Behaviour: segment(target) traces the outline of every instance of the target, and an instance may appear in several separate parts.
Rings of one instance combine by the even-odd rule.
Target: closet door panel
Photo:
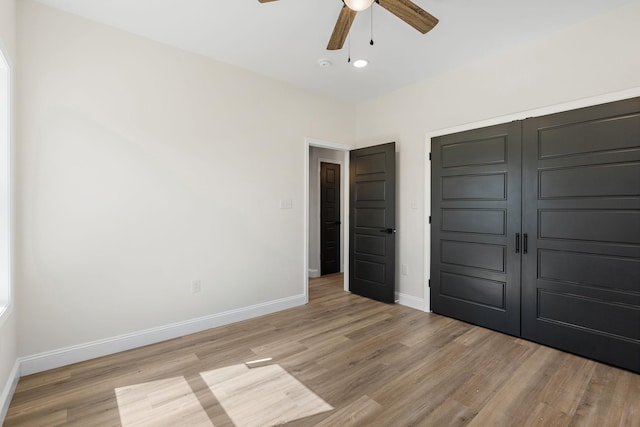
[[[528,237],[527,253],[522,254],[522,334],[525,338],[632,370],[640,373],[640,98],[525,120],[523,124],[523,232]]]
[[[432,248],[431,299],[433,311],[465,321],[515,335],[520,335],[520,261],[515,246],[515,235],[520,232],[520,190],[521,132],[519,123],[510,123],[432,139]]]

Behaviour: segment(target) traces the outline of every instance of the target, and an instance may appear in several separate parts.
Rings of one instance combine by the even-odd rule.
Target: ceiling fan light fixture
[[[368,60],[364,59],[359,59],[354,61],[353,61],[352,65],[356,68],[362,68],[366,67],[369,63]]]
[[[365,10],[371,6],[373,4],[374,0],[344,0],[345,5],[350,9],[354,11],[361,11]]]

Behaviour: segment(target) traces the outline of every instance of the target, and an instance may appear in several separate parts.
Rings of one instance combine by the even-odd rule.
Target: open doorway
[[[344,253],[343,247],[344,235],[343,219],[344,211],[344,193],[341,189],[343,185],[344,173],[344,168],[343,164],[344,156],[342,152],[325,148],[310,146],[309,153],[309,263],[308,269],[310,278],[316,278],[320,276],[333,273],[344,272]]]
[[[344,290],[386,303],[393,303],[397,301],[395,283],[396,187],[395,170],[396,146],[395,142],[360,148],[351,147],[312,139],[306,139],[304,165],[304,262],[303,279],[305,300],[309,302],[310,228],[310,218],[319,216],[318,209],[310,210],[310,192],[311,156],[316,147],[327,149],[338,153],[322,152],[324,156],[335,155],[339,159],[341,154],[343,160],[342,189],[342,239],[341,250],[343,254],[341,273]],[[322,162],[317,154],[318,159],[313,162],[314,166]],[[319,204],[317,195],[314,200]],[[314,178],[319,174],[315,171]]]
[[[348,216],[348,186],[349,152],[353,147],[325,141],[306,139],[305,162],[305,265],[304,277],[305,295],[308,302],[309,288],[309,278],[316,278],[322,275],[321,254],[321,179],[322,163],[332,165],[340,170],[339,185],[339,215],[334,221],[339,223],[339,239],[336,249],[336,261],[338,265],[338,274],[342,273],[343,289],[348,291],[348,229],[349,225]]]

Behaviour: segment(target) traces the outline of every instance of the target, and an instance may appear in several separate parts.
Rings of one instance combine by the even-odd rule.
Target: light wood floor
[[[333,409],[291,421],[290,426],[464,426],[640,426],[640,375],[619,369],[434,314],[425,313],[398,305],[385,305],[341,291],[342,275],[332,275],[311,281],[309,305],[129,351],[22,378],[18,384],[4,426],[58,426],[198,425],[233,426],[232,419],[216,396],[228,398],[226,394],[214,394],[210,372],[219,372],[233,379],[224,369],[267,356],[289,376]],[[129,422],[127,417],[137,415],[124,407],[132,402],[130,391],[141,389],[148,400],[137,404],[155,412],[154,419]],[[257,405],[249,405],[246,425],[268,425],[267,418],[256,420]],[[275,393],[261,392],[266,400]],[[166,421],[156,417],[165,410]],[[182,411],[178,420],[173,417],[178,409]],[[286,392],[288,396],[294,398],[297,392]],[[242,415],[235,422],[242,423]]]

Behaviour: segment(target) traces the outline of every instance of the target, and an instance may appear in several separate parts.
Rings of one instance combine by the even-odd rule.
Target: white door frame
[[[304,255],[303,266],[303,291],[306,304],[309,300],[308,283],[309,249],[309,177],[310,169],[309,160],[310,146],[330,149],[343,152],[344,176],[341,189],[344,195],[344,210],[343,215],[344,219],[343,223],[344,231],[343,245],[344,261],[344,290],[349,291],[349,224],[349,181],[348,177],[349,165],[349,152],[356,147],[338,143],[312,138],[305,138],[304,143],[304,163],[303,192],[304,196],[303,207],[303,251]]]

